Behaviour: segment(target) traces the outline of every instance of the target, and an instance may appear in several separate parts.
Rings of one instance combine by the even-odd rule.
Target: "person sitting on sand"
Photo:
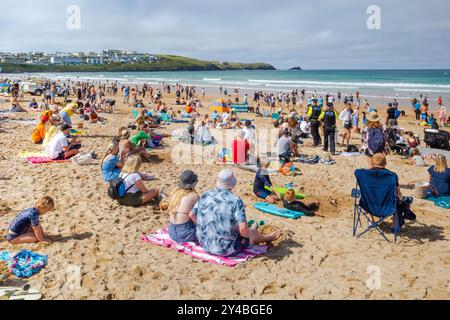
[[[49,122],[49,126],[46,130],[45,135],[45,137],[42,144],[43,148],[47,148],[47,147],[49,143],[58,132],[59,130],[59,125],[60,121],[59,117],[52,117],[50,121]]]
[[[407,135],[408,136],[406,140],[407,143],[410,148],[416,148],[420,145],[420,141],[417,137],[416,138],[412,132],[408,132]]]
[[[415,149],[412,149],[411,154],[412,160],[411,158],[410,164],[415,165],[413,166],[423,167],[426,165],[423,157],[420,152],[417,148],[413,148]]]
[[[199,196],[195,190],[195,187],[198,182],[198,176],[192,171],[184,171],[180,177],[180,181],[177,190],[174,191],[169,199],[167,206],[167,210],[170,217],[169,234],[172,240],[181,244],[189,242],[197,242],[196,231],[196,227],[191,217],[192,210],[199,199]]]
[[[308,205],[303,203],[303,202],[296,200],[296,195],[295,190],[291,189],[285,193],[283,204],[286,209],[294,211],[303,213],[308,217],[318,216],[319,217],[325,217],[316,211],[320,208],[320,202],[314,202]]]
[[[50,119],[46,116],[42,116],[44,117],[41,117],[41,121],[39,123],[33,131],[32,135],[32,139],[35,144],[42,144],[45,138],[46,132],[46,126]]]
[[[53,138],[49,143],[46,150],[48,155],[50,159],[59,161],[60,160],[67,160],[78,154],[81,147],[81,141],[77,138],[73,139],[70,143],[68,140],[72,127],[66,124],[63,124],[60,129],[60,132],[56,134]]]
[[[160,191],[155,189],[147,189],[142,181],[150,179],[144,179],[145,175],[139,172],[141,168],[143,163],[141,159],[138,155],[131,155],[126,161],[119,176],[124,181],[124,185],[126,192],[125,196],[123,198],[119,198],[118,201],[121,205],[125,206],[134,207],[138,207],[142,206],[147,203],[152,202],[157,202],[160,195]]]
[[[29,105],[29,108],[34,109],[38,109],[38,107],[39,107],[37,102],[36,102],[35,98],[33,98]]]
[[[116,142],[112,142],[109,146],[107,151],[101,162],[102,175],[105,182],[111,182],[116,180],[120,175],[122,167],[123,169],[123,164],[120,160],[119,153],[119,144]]]
[[[9,243],[14,245],[28,243],[46,242],[48,243],[52,242],[46,238],[44,231],[40,223],[40,217],[54,210],[55,206],[54,200],[50,197],[45,197],[40,199],[33,208],[27,209],[19,213],[10,224],[6,238]]]
[[[227,257],[236,255],[251,244],[265,243],[275,241],[281,237],[281,231],[277,231],[268,235],[264,235],[256,230],[249,229],[246,214],[245,207],[242,199],[235,195],[232,191],[237,184],[237,180],[232,171],[228,169],[224,169],[218,174],[217,188],[208,192],[201,196],[199,200],[192,210],[191,214],[191,218],[197,227],[197,237],[200,244],[206,252],[213,255]]]
[[[436,158],[436,164],[430,167],[428,171],[430,176],[430,184],[433,186],[439,197],[444,196],[450,196],[450,170],[447,164],[447,158],[443,155],[438,155]]]
[[[268,169],[270,165],[270,161],[265,158],[260,158],[260,164],[261,166],[257,172],[255,178],[253,188],[253,192],[257,197],[266,201],[269,203],[273,204],[281,200],[281,197],[276,191],[273,187],[273,185],[269,176]]]
[[[282,138],[281,136],[277,143],[278,154],[280,161],[284,163],[289,162],[292,156],[297,157],[301,156],[300,155],[298,149],[298,145],[293,142],[291,136],[289,129],[285,129]]]
[[[138,116],[135,121],[136,126],[138,131],[142,131],[144,129],[147,119],[148,121],[148,116],[146,116],[145,111],[146,110],[139,110],[139,112]]]
[[[71,126],[72,126],[72,122],[71,118],[76,112],[77,114],[78,104],[79,103],[70,103],[59,112],[59,115],[63,122],[68,125]]]

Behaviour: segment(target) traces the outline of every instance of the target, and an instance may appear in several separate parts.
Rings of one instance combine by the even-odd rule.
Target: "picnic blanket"
[[[448,196],[444,196],[436,198],[437,197],[432,196],[425,199],[432,202],[438,207],[446,209],[450,209],[450,197]]]
[[[29,164],[37,165],[39,164],[58,163],[65,163],[71,161],[69,160],[53,160],[47,156],[30,156],[32,157],[27,157],[26,160]]]
[[[251,245],[235,256],[231,257],[223,257],[211,255],[205,252],[200,245],[193,243],[178,244],[170,238],[167,228],[160,230],[153,234],[145,235],[140,236],[142,241],[158,246],[176,250],[181,253],[192,256],[194,258],[199,260],[217,265],[230,267],[234,267],[241,263],[246,262],[255,257],[267,253],[268,247],[266,246],[259,246]]]
[[[86,136],[87,134],[86,132],[79,130],[74,129],[70,130],[70,135],[73,136]]]
[[[6,266],[12,274],[20,278],[29,278],[43,269],[47,264],[48,256],[38,254],[28,250],[23,250],[14,255],[9,252],[0,252],[0,261],[4,261]]]

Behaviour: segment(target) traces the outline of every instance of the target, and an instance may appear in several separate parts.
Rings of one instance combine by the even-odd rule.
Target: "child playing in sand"
[[[413,148],[412,151],[411,155],[412,157],[411,164],[416,166],[423,167],[426,165],[423,157],[420,152],[417,148]]]
[[[295,190],[291,189],[286,192],[286,193],[284,197],[284,201],[283,203],[285,208],[292,211],[301,212],[305,214],[305,216],[312,217],[312,216],[325,217],[316,211],[320,208],[320,204],[319,202],[315,202],[308,205],[304,204],[303,202],[299,201],[296,200],[296,195]]]
[[[273,204],[280,200],[281,200],[281,196],[274,189],[268,173],[268,169],[270,165],[270,161],[264,158],[260,160],[261,166],[256,175],[255,178],[253,189],[254,194],[259,198],[266,200],[269,203]]]
[[[51,241],[46,238],[44,231],[40,223],[40,217],[54,210],[55,204],[54,200],[50,197],[44,197],[37,202],[35,207],[23,211],[18,214],[10,224],[6,238],[12,245],[27,243],[45,242],[50,243]]]

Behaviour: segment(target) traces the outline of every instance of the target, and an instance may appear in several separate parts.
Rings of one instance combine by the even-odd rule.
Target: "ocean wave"
[[[439,88],[450,89],[450,85],[438,84],[407,83],[380,82],[344,82],[322,81],[298,80],[262,80],[250,79],[247,81],[256,83],[267,84],[287,84],[310,85],[319,85],[342,86],[369,87],[380,87],[393,88],[397,87],[414,88]]]
[[[203,78],[203,81],[208,81],[217,82],[223,80],[220,78]]]

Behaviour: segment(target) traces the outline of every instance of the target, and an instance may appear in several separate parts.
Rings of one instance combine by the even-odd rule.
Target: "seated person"
[[[167,205],[170,218],[169,233],[171,239],[180,244],[197,241],[196,232],[196,227],[191,218],[191,214],[192,210],[199,199],[199,195],[195,192],[195,187],[198,183],[198,179],[194,172],[190,171],[184,171],[180,178],[178,189],[173,192],[169,200]]]
[[[50,119],[46,116],[41,117],[41,120],[34,130],[32,134],[32,139],[35,144],[42,144],[45,138],[46,132],[46,126]]]
[[[253,193],[259,198],[263,199],[269,203],[273,204],[281,200],[281,197],[276,191],[273,187],[273,185],[269,176],[268,169],[270,165],[270,161],[265,158],[261,158],[260,163],[261,167],[256,174],[253,187]]]
[[[239,165],[245,164],[248,163],[250,146],[249,142],[245,139],[245,132],[243,131],[239,131],[238,136],[233,140],[232,145],[232,153],[233,163]]]
[[[116,142],[110,144],[106,153],[101,162],[102,175],[105,182],[110,182],[115,181],[119,177],[121,172],[121,168],[123,168],[123,164],[120,160],[119,153],[119,144]]]
[[[290,162],[290,160],[292,156],[296,157],[300,156],[298,152],[298,146],[292,140],[291,135],[289,129],[285,129],[283,135],[278,141],[277,145],[278,153],[279,158],[282,163]]]
[[[428,171],[430,176],[430,184],[434,187],[438,197],[445,196],[450,196],[450,169],[448,169],[447,161],[446,157],[442,155],[438,155],[436,159],[436,165],[430,167]]]
[[[416,216],[410,209],[410,204],[403,196],[400,189],[398,177],[396,174],[396,178],[397,184],[396,182],[397,192],[397,207],[400,229],[404,224],[406,220],[416,221]],[[371,170],[381,170],[385,171],[392,172],[386,169],[387,164],[386,155],[382,153],[378,153],[373,156],[372,163],[373,165]]]
[[[66,124],[63,124],[60,129],[60,132],[56,134],[53,138],[49,143],[46,150],[49,157],[53,160],[67,160],[78,154],[81,148],[81,144],[79,139],[75,138],[69,144],[68,138],[66,137],[70,136],[70,131],[72,127]]]
[[[36,109],[38,109],[38,104],[34,98],[33,98],[29,105],[29,108]]]
[[[310,217],[316,216],[323,217],[320,213],[316,212],[319,208],[321,204],[317,202],[307,205],[300,201],[296,200],[296,195],[295,190],[290,189],[286,193],[284,197],[284,201],[283,203],[285,208],[292,211],[301,212],[305,214],[305,216]]]
[[[14,245],[27,243],[48,242],[52,242],[46,238],[44,231],[40,223],[40,217],[54,210],[55,204],[54,200],[49,197],[44,197],[38,201],[35,207],[23,211],[18,214],[10,224],[6,238],[9,243]]]
[[[160,194],[159,190],[153,189],[147,189],[142,181],[144,181],[143,176],[139,171],[142,166],[142,162],[141,158],[137,155],[131,155],[126,161],[122,169],[122,172],[119,177],[123,179],[126,192],[125,197],[118,199],[119,203],[124,206],[134,207],[138,207],[142,206],[147,203],[152,202],[158,202]]]
[[[414,136],[415,135],[411,132],[408,132],[407,135],[408,136],[406,140],[407,143],[410,148],[417,148],[420,144],[420,142],[418,138]]]
[[[280,231],[265,235],[256,230],[249,229],[244,204],[241,198],[233,194],[232,190],[237,184],[237,180],[232,171],[227,168],[219,173],[218,177],[217,188],[208,192],[201,196],[191,213],[191,219],[197,227],[197,236],[200,244],[206,252],[213,255],[225,257],[234,256],[246,248],[251,244],[265,243],[275,241],[281,237]]]
[[[309,120],[309,119],[306,118],[301,121],[300,126],[301,133],[300,137],[304,139],[309,138],[311,131],[311,124]]]
[[[411,160],[411,164],[417,166],[422,167],[426,165],[425,162],[425,161],[419,150],[417,148],[413,148],[415,149],[412,149],[411,154],[412,159]]]
[[[52,117],[50,121],[50,127],[46,130],[45,135],[45,137],[43,141],[42,145],[45,149],[47,147],[49,143],[58,132],[59,128],[58,128],[60,120],[58,117]]]
[[[202,121],[201,125],[197,128],[195,136],[195,142],[204,145],[211,144],[214,142],[214,138],[211,134],[205,122],[206,121]]]

